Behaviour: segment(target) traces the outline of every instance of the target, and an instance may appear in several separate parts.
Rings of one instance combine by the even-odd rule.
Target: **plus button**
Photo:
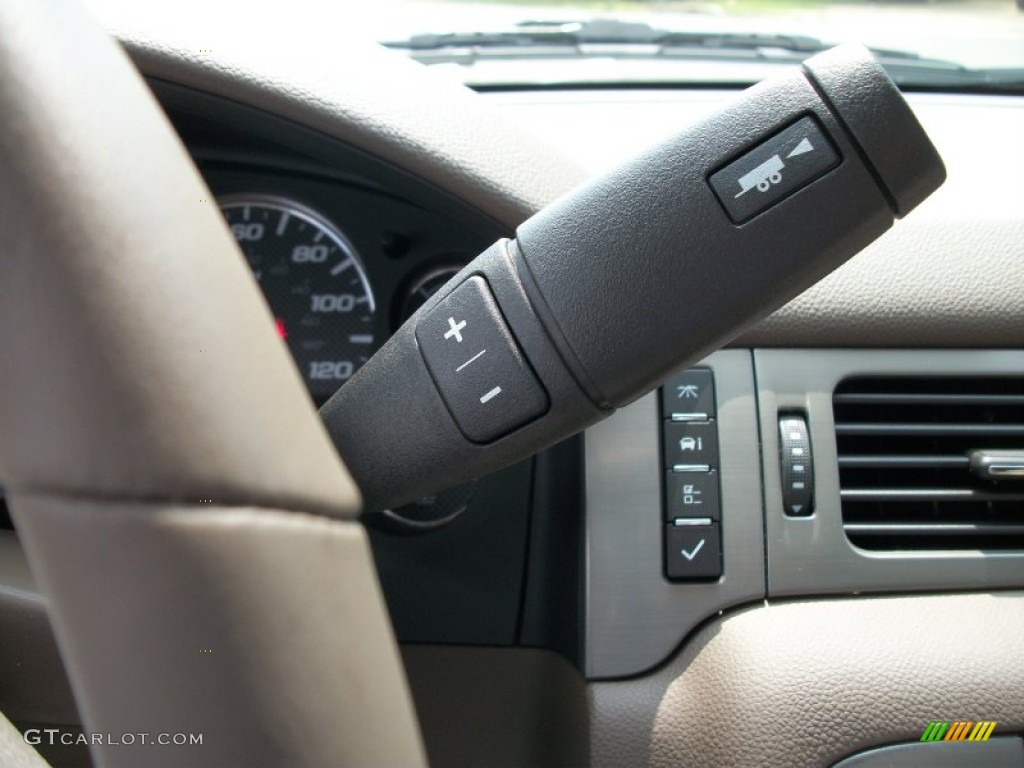
[[[460,343],[463,341],[461,331],[467,326],[467,322],[465,321],[456,322],[453,317],[449,317],[448,320],[450,327],[448,331],[444,333],[444,338],[449,339],[454,336],[457,342]]]

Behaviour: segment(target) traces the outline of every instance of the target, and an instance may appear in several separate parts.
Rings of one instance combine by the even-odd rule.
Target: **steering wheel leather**
[[[332,448],[255,283],[202,180],[140,77],[121,50],[75,2],[0,1],[0,236],[0,470],[16,524],[47,602],[87,733],[104,735],[91,751],[99,766],[424,765],[421,738],[364,533],[357,521],[360,494]],[[201,734],[202,744],[125,743],[122,734]]]

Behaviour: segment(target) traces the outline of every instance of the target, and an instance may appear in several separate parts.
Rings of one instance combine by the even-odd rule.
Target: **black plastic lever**
[[[941,160],[898,90],[864,48],[844,45],[807,60],[798,72],[751,88],[727,108],[614,171],[579,188],[522,224],[514,241],[501,240],[467,266],[415,314],[321,411],[328,429],[363,492],[366,512],[376,512],[504,466],[583,428],[656,387],[672,371],[708,354],[845,262],[928,196],[946,177]]]

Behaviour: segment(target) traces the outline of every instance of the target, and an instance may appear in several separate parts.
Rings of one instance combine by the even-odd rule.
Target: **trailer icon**
[[[767,192],[772,184],[778,184],[782,179],[781,171],[784,169],[785,165],[779,155],[776,154],[737,180],[742,190],[734,196],[738,198],[755,187],[761,192]]]

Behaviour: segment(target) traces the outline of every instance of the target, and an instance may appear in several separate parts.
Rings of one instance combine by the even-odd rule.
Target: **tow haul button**
[[[732,221],[741,224],[792,194],[839,165],[840,157],[816,121],[810,117],[805,117],[767,140],[710,176],[710,184]]]

